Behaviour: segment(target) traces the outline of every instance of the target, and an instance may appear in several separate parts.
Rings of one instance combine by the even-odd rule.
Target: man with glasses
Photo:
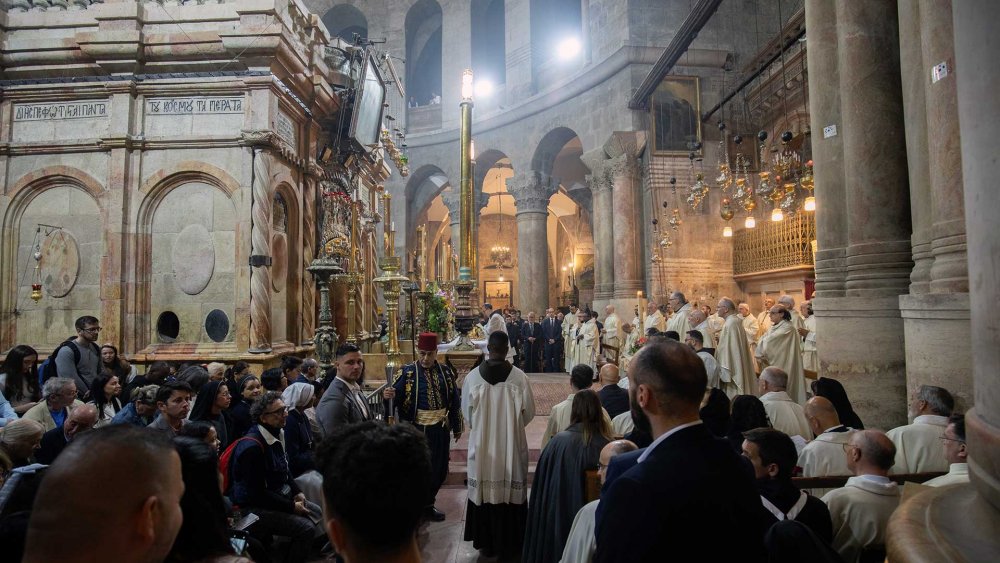
[[[760,340],[755,352],[759,366],[763,372],[764,368],[771,366],[779,368],[788,375],[787,392],[792,401],[800,405],[804,405],[806,401],[806,388],[802,360],[802,340],[792,320],[791,313],[779,304],[771,307],[769,314],[772,326]]]
[[[317,531],[313,518],[318,522],[322,513],[321,507],[307,501],[292,478],[284,446],[284,430],[289,412],[279,393],[270,390],[251,405],[250,413],[253,424],[245,436],[236,442],[231,459],[231,489],[228,493],[234,503],[240,506],[244,512],[256,514],[259,518],[250,531],[262,539],[268,539],[272,534],[290,538],[289,550],[285,561],[295,563],[306,560]]]
[[[96,343],[102,329],[99,325],[99,320],[92,316],[82,316],[75,320],[76,338],[65,342],[57,349],[55,358],[56,370],[59,376],[73,379],[76,383],[80,394],[86,395],[94,378],[100,373],[101,361],[100,347]]]
[[[945,457],[949,464],[949,470],[947,474],[930,480],[923,484],[927,486],[938,487],[955,484],[961,484],[970,482],[967,459],[968,453],[966,441],[964,414],[953,413],[949,418],[948,424],[940,438]]]

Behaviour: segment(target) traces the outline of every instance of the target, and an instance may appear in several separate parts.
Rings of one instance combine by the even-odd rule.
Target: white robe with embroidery
[[[570,334],[574,326],[580,323],[575,314],[569,314],[564,317],[562,324],[562,330],[564,346],[564,369],[567,373],[571,371],[573,364],[573,355],[575,344],[570,338]]]
[[[786,390],[791,398],[802,406],[806,400],[806,389],[802,365],[801,336],[794,328],[794,324],[788,321],[781,321],[771,327],[758,344],[756,354],[761,370],[770,366],[775,366],[783,370],[789,376]]]
[[[743,326],[737,315],[733,314],[728,316],[722,330],[715,354],[720,368],[720,378],[723,384],[722,388],[730,399],[740,394],[753,394],[757,380],[752,357]]]
[[[679,310],[675,311],[666,324],[666,331],[672,330],[677,332],[683,343],[687,333],[691,328],[689,323],[688,316],[691,311],[691,307],[690,303],[685,303]],[[704,346],[709,347],[707,341]]]
[[[660,332],[664,332],[669,329],[667,321],[659,310],[657,310],[651,315],[647,315],[643,323],[643,336],[647,335],[650,328],[654,328]]]
[[[598,334],[596,322],[592,319],[585,322],[574,325],[570,332],[570,338],[573,343],[572,360],[567,371],[571,371],[574,366],[581,364],[585,364],[594,367],[598,341]]]
[[[484,504],[525,504],[528,485],[528,446],[524,429],[535,416],[535,406],[530,384],[524,372],[514,366],[506,381],[493,385],[484,381],[477,366],[465,378],[462,390],[462,411],[469,428],[467,472],[468,478],[468,499],[478,506]]]
[[[940,438],[943,434],[948,423],[948,417],[934,415],[920,415],[915,418],[912,424],[901,426],[888,431],[887,436],[895,444],[897,451],[894,465],[889,472],[896,474],[917,473],[947,471],[949,467]]]
[[[790,436],[800,436],[807,438],[812,435],[810,427],[804,413],[803,407],[790,399],[789,395],[784,391],[773,391],[764,394],[760,397],[772,426]]]

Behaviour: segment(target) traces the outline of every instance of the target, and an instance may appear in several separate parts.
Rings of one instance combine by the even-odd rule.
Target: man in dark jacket
[[[546,311],[546,319],[541,323],[542,339],[544,346],[544,372],[557,372],[562,371],[561,367],[562,339],[562,331],[561,322],[557,320],[555,310],[549,307]]]
[[[77,435],[92,429],[96,423],[98,415],[96,407],[90,404],[86,404],[72,410],[61,427],[54,428],[43,435],[39,448],[35,454],[35,458],[38,463],[51,465],[55,459]]]
[[[359,382],[363,372],[364,364],[360,349],[355,344],[345,343],[335,350],[335,375],[316,408],[316,416],[324,436],[330,435],[339,426],[373,419],[365,397]]]
[[[231,461],[231,498],[243,511],[255,513],[260,518],[251,529],[253,534],[265,539],[272,535],[286,536],[291,540],[286,561],[296,563],[306,560],[317,529],[312,518],[319,519],[322,508],[307,501],[296,485],[290,472],[284,446],[284,427],[289,413],[278,392],[267,392],[251,406],[251,417],[254,423],[245,437],[236,444]]]

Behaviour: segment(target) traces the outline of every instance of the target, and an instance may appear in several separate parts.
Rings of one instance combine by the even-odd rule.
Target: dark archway
[[[428,104],[434,95],[440,96],[442,92],[442,32],[443,20],[441,6],[434,0],[420,0],[408,10],[405,22],[406,52],[406,85],[407,96],[415,98],[416,102],[421,105]]]
[[[505,0],[474,0],[472,7],[471,21],[472,35],[472,67],[476,74],[477,80],[489,80],[495,85],[504,84],[506,80],[505,37]]]
[[[363,38],[367,38],[368,34],[368,24],[367,19],[359,9],[349,4],[340,4],[330,9],[323,15],[322,20],[331,35],[337,36],[350,43],[354,42],[355,34]]]

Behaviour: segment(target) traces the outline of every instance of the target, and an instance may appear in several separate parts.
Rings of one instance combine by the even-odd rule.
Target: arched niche
[[[443,20],[441,6],[434,0],[418,0],[408,11],[405,19],[406,63],[406,88],[408,97],[413,97],[418,105],[428,105],[433,95],[442,95],[442,34]]]
[[[348,4],[338,4],[323,14],[322,21],[331,35],[339,37],[349,43],[354,43],[356,35],[363,39],[368,38],[368,21],[364,14],[355,6]]]

